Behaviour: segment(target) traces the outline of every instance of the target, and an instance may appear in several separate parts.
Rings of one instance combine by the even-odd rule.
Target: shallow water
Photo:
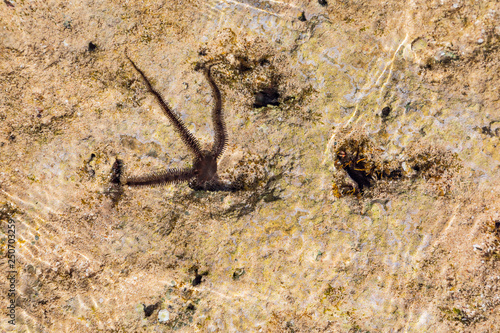
[[[102,2],[59,7],[57,3],[45,4],[36,12],[23,4],[16,4],[14,17],[1,17],[20,29],[8,32],[3,39],[13,56],[3,59],[2,72],[14,67],[13,87],[2,101],[2,171],[0,181],[3,234],[8,217],[16,221],[17,321],[14,331],[224,331],[305,331],[314,326],[319,331],[451,331],[495,327],[498,309],[496,259],[473,250],[473,244],[494,244],[489,222],[498,219],[498,136],[480,128],[500,121],[495,94],[498,30],[492,23],[499,13],[493,3],[455,5],[449,2],[374,5],[360,1],[334,3],[261,1],[212,1],[182,5],[171,3],[112,3]],[[124,160],[129,175],[191,164],[191,157],[123,56],[124,46],[203,145],[211,145],[214,135],[210,121],[212,97],[203,76],[192,70],[195,61],[217,59],[216,78],[223,95],[230,144],[219,165],[221,177],[246,176],[247,190],[234,193],[194,192],[184,184],[142,189],[127,188],[115,206],[106,194],[111,166],[117,156]],[[450,151],[456,154],[435,172],[376,183],[368,193],[334,195],[333,184],[352,181],[335,160],[346,137],[371,139],[370,158],[400,166],[409,162],[413,150],[421,146],[432,166]],[[254,93],[270,84],[278,86],[281,105],[252,109]],[[443,50],[459,55],[445,64],[435,58]],[[241,57],[247,57],[249,71],[238,70]],[[159,322],[159,310],[169,310],[169,320]],[[85,50],[91,39],[98,45],[97,52]],[[144,307],[157,303],[158,307],[147,317]],[[207,272],[198,285],[192,285],[197,273]],[[381,110],[390,105],[390,116],[382,120]],[[13,327],[2,317],[2,329],[13,331]],[[6,237],[2,236],[2,252],[7,250]],[[70,20],[72,29],[60,27]],[[37,43],[45,35],[44,47]]]

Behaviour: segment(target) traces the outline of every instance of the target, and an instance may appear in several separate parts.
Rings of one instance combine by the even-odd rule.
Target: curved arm
[[[221,93],[211,75],[211,65],[204,70],[205,76],[210,85],[212,90],[212,94],[215,102],[212,112],[212,120],[214,128],[215,135],[214,144],[211,151],[213,155],[217,158],[221,156],[226,146],[227,142],[227,133],[225,125],[223,118],[222,101]]]
[[[201,149],[200,145],[198,141],[194,136],[187,128],[183,121],[172,111],[168,105],[163,99],[160,93],[153,88],[145,74],[135,64],[128,56],[125,52],[125,55],[135,69],[142,77],[147,87],[148,91],[154,95],[159,103],[164,114],[168,117],[175,129],[180,135],[182,140],[191,151],[196,157],[201,158],[202,156]]]
[[[153,186],[170,184],[183,182],[188,181],[192,178],[196,176],[193,168],[188,169],[169,169],[164,171],[151,173],[143,176],[127,177],[124,182],[125,185],[134,186]]]

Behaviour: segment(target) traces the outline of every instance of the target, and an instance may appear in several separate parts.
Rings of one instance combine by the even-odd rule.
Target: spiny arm
[[[193,168],[189,168],[187,169],[169,169],[164,171],[151,173],[146,175],[126,178],[124,182],[125,185],[134,186],[153,186],[170,184],[179,183],[187,181],[196,176]]]
[[[170,120],[175,129],[180,135],[182,140],[194,155],[198,158],[202,157],[200,145],[198,141],[194,136],[187,128],[183,121],[172,111],[168,105],[163,99],[159,92],[154,89],[150,83],[149,79],[146,76],[135,64],[128,56],[126,53],[125,55],[135,69],[142,77],[147,87],[148,91],[154,95],[160,105],[163,112]]]
[[[211,75],[211,64],[204,69],[205,76],[211,87],[214,100],[215,104],[212,111],[212,120],[214,128],[215,135],[214,144],[212,148],[212,153],[218,158],[222,155],[227,143],[227,133],[223,117],[222,103],[222,99],[220,91],[217,86]]]

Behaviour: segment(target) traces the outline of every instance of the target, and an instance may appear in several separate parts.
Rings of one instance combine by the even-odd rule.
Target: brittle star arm
[[[198,158],[202,158],[201,148],[199,142],[194,136],[187,128],[183,121],[172,111],[168,105],[163,99],[159,92],[154,89],[150,83],[149,80],[143,72],[143,71],[139,69],[131,59],[125,54],[127,58],[135,69],[142,77],[147,87],[148,91],[154,95],[160,105],[163,112],[169,119],[174,127],[181,137],[183,141],[193,154]]]
[[[214,128],[215,136],[214,143],[212,149],[212,154],[216,156],[216,158],[220,157],[224,150],[226,146],[227,142],[227,133],[223,119],[222,100],[221,94],[215,82],[211,76],[211,66],[208,66],[204,71],[205,76],[211,87],[214,100],[215,104],[212,111],[212,120]]]
[[[184,169],[169,169],[164,171],[151,173],[146,175],[125,178],[124,185],[135,186],[148,186],[163,185],[183,182],[188,181],[194,177],[195,177],[195,172],[193,168],[188,168]]]

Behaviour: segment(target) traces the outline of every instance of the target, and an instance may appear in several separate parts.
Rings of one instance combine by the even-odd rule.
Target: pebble
[[[438,51],[434,57],[435,61],[441,63],[447,63],[458,58],[456,54],[453,53],[448,51],[447,51],[442,50]]]
[[[160,310],[158,313],[158,321],[161,323],[169,321],[169,319],[170,315],[168,310],[164,309],[165,310]]]

